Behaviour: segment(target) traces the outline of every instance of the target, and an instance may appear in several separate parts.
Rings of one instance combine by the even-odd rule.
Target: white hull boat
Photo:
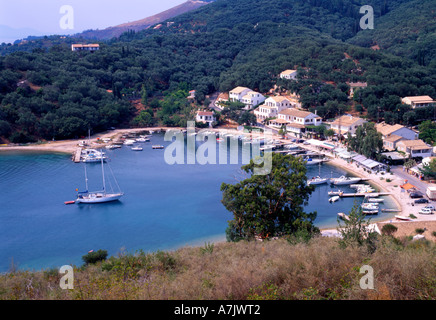
[[[328,178],[322,178],[318,176],[319,177],[314,177],[311,179],[307,181],[308,185],[318,185],[323,184],[328,182]]]
[[[380,203],[384,202],[384,199],[380,198],[370,198],[369,197],[368,202],[373,203]]]
[[[329,201],[330,202],[332,203],[337,201],[341,198],[338,196],[334,196],[330,198]]]
[[[360,179],[362,178],[352,177],[340,176],[342,177],[332,179],[332,183],[335,185],[348,185],[353,184],[362,180]]]
[[[89,193],[85,195],[81,196],[80,194],[76,201],[76,202],[81,203],[87,204],[100,203],[110,202],[119,200],[123,195],[123,193],[113,194],[107,194],[103,192],[101,193]]]
[[[102,177],[103,187],[103,191],[98,191],[88,192],[88,180],[86,166],[85,164],[85,179],[86,191],[82,192],[78,192],[77,196],[76,203],[88,204],[103,203],[115,201],[119,200],[124,194],[121,191],[117,192],[109,192],[111,193],[106,192],[106,183],[103,158],[100,159],[101,163]],[[119,187],[115,177],[113,177],[115,180],[115,185]]]

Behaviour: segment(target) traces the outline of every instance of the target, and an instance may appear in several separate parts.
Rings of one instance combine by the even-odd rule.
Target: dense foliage
[[[223,194],[222,204],[234,215],[233,220],[229,221],[229,226],[227,230],[227,240],[236,241],[243,239],[253,239],[258,237],[262,239],[299,233],[312,234],[320,230],[313,225],[317,213],[306,213],[303,209],[315,187],[307,185],[306,168],[301,157],[295,157],[291,155],[272,154],[272,169],[270,173],[263,175],[255,175],[253,169],[257,166],[253,160],[247,165],[241,168],[250,176],[234,185],[223,183],[221,187]]]
[[[144,126],[159,124],[179,126],[194,118],[193,107],[199,106],[208,100],[206,96],[218,90],[227,91],[236,86],[246,86],[265,93],[276,84],[301,96],[302,106],[328,119],[355,109],[373,121],[384,120],[389,123],[415,124],[421,120],[434,116],[434,108],[412,110],[399,102],[401,97],[413,95],[429,95],[436,98],[436,66],[432,61],[434,50],[432,45],[426,46],[431,36],[432,22],[428,20],[428,28],[419,15],[411,15],[411,20],[418,20],[423,28],[419,35],[426,50],[423,60],[399,50],[400,56],[357,46],[368,44],[369,40],[351,41],[376,30],[359,30],[360,8],[364,3],[374,6],[376,21],[400,24],[401,12],[409,8],[413,0],[339,0],[335,1],[319,0],[219,0],[193,12],[187,13],[172,19],[173,24],[136,33],[132,31],[101,44],[98,53],[71,53],[71,43],[84,41],[69,37],[65,39],[54,36],[10,46],[1,45],[0,52],[6,56],[0,57],[0,136],[15,142],[31,141],[39,138],[56,139],[83,136],[90,130],[101,131],[113,126],[129,125]],[[299,68],[299,82],[279,81],[277,75],[287,68]],[[358,91],[351,103],[348,99],[348,82],[365,81],[369,87]],[[195,104],[189,103],[184,99],[192,88],[196,90]],[[411,47],[414,43],[406,34],[403,42]],[[143,102],[139,109],[132,106],[132,100]],[[241,122],[249,123],[253,120],[245,115]]]

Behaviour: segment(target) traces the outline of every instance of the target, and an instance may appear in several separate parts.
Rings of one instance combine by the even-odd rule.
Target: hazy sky
[[[23,32],[38,31],[45,34],[60,34],[77,33],[89,29],[101,29],[127,22],[138,20],[155,14],[187,1],[185,0],[0,0],[0,26],[6,26],[15,29],[27,29]],[[73,9],[74,19],[74,29],[70,30],[65,30],[60,27],[60,20],[65,14],[60,13],[60,8],[65,5],[69,5]],[[7,28],[3,28],[0,32],[0,42],[14,32]]]

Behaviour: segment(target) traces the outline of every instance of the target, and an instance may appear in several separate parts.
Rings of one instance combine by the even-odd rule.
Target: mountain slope
[[[436,0],[414,0],[402,4],[393,11],[375,19],[375,28],[372,30],[362,30],[354,37],[348,40],[348,42],[357,45],[367,47],[378,45],[381,50],[385,50],[396,55],[410,58],[422,65],[427,65],[431,64],[436,67]]]
[[[200,1],[188,0],[188,1],[155,15],[139,20],[118,25],[101,30],[88,30],[81,33],[75,36],[86,38],[84,39],[109,39],[115,37],[119,37],[123,33],[130,30],[139,31],[146,29],[165,20],[170,19],[184,13],[192,11],[207,4],[211,1]]]

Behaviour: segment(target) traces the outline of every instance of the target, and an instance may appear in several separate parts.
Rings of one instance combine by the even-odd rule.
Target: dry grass
[[[15,272],[0,276],[0,299],[116,299],[144,299],[148,300],[157,299],[215,300],[220,299],[362,299],[436,299],[436,260],[435,243],[422,241],[404,244],[387,237],[383,239],[374,253],[370,254],[362,247],[341,249],[335,239],[327,238],[316,238],[307,243],[292,245],[284,240],[261,242],[219,243],[209,250],[197,248],[183,248],[174,252],[149,254],[127,255],[88,267],[75,268],[74,290],[63,290],[59,288],[59,276],[55,270],[50,270],[32,273],[28,272]],[[375,290],[362,290],[359,285],[362,275],[358,272],[363,265],[369,265],[374,268],[375,282]]]

